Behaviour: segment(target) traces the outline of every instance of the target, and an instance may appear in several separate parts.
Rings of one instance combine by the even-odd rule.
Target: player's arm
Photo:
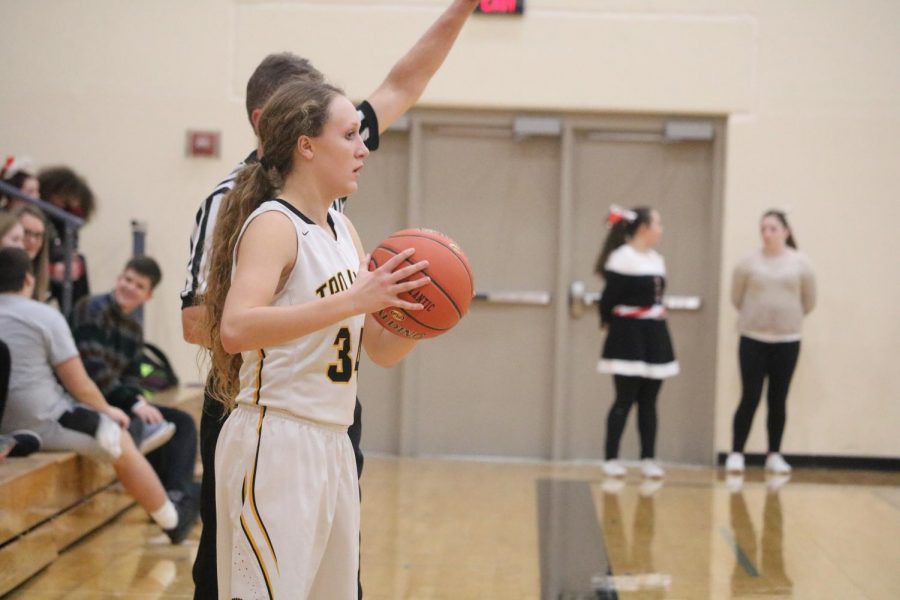
[[[129,423],[129,419],[123,411],[109,404],[93,381],[88,375],[80,356],[75,356],[54,366],[54,371],[67,392],[78,401],[108,416],[122,426],[127,427]]]
[[[428,83],[447,57],[465,22],[478,3],[478,0],[454,0],[451,4],[416,43],[394,66],[381,84],[367,99],[377,115],[379,132],[385,131],[393,122],[414,105],[424,91]]]
[[[220,335],[223,347],[230,354],[282,344],[301,337],[355,315],[374,311],[394,303],[413,310],[422,308],[420,304],[401,301],[396,295],[422,285],[419,281],[397,284],[400,280],[426,267],[423,263],[393,271],[411,252],[400,253],[375,272],[367,272],[358,277],[349,290],[297,305],[271,306],[280,282],[290,273],[297,256],[297,239],[294,226],[286,216],[277,212],[269,212],[256,217],[247,228],[239,243],[237,262],[223,312]]]
[[[415,346],[417,341],[397,336],[389,332],[375,320],[371,313],[375,311],[369,311],[366,315],[363,339],[363,347],[370,358],[378,365],[387,368],[394,366],[408,354]],[[344,216],[361,260],[360,273],[367,272],[368,257],[364,255],[364,250],[358,233],[350,221]],[[424,277],[416,281],[424,285],[429,279]]]

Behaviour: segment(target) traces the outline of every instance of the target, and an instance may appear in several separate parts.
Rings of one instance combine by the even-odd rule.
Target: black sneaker
[[[142,435],[138,447],[142,454],[147,454],[157,449],[169,441],[174,435],[176,431],[176,427],[173,423],[166,421],[159,422],[161,423],[144,424]]]
[[[10,457],[24,457],[36,452],[40,449],[42,441],[39,435],[32,431],[28,430],[16,430],[9,434],[16,442],[15,446],[11,449],[8,455]]]
[[[0,435],[0,459],[5,458],[9,453],[16,445],[16,440],[12,436],[4,435]]]
[[[140,452],[145,455],[155,450],[166,443],[172,438],[176,431],[176,426],[172,423],[168,421],[163,421],[159,423],[146,423],[136,416],[132,416],[128,430]]]
[[[199,505],[197,500],[180,492],[174,491],[170,491],[169,496],[176,508],[178,516],[178,522],[175,527],[164,531],[169,537],[173,545],[178,545],[184,541],[192,529],[197,520],[199,513]]]

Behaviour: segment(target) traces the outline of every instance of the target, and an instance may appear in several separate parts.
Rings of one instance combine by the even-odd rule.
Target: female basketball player
[[[799,252],[785,213],[771,209],[763,215],[760,227],[763,246],[738,263],[733,274],[732,301],[740,312],[738,326],[740,332],[739,357],[743,391],[733,422],[733,448],[726,461],[726,471],[741,472],[745,469],[743,451],[760,398],[764,381],[768,377],[767,403],[768,454],[765,469],[780,474],[787,474],[792,469],[779,452],[786,418],[786,397],[799,354],[802,320],[815,306],[815,278],[808,259]]]
[[[641,444],[642,474],[646,477],[663,477],[664,471],[655,460],[655,442],[657,425],[656,402],[663,379],[679,373],[665,319],[667,312],[662,303],[666,274],[664,260],[654,249],[663,234],[660,213],[649,208],[621,209],[613,207],[610,213],[611,228],[596,263],[595,272],[606,281],[599,308],[601,327],[608,330],[598,370],[613,374],[616,396],[607,418],[605,461],[602,468],[607,476],[616,477],[625,475],[625,469],[618,459],[620,441],[631,405],[638,404],[638,426]]]
[[[391,334],[375,323],[369,314],[390,305],[416,310],[423,306],[401,300],[397,295],[425,284],[427,277],[403,283],[403,279],[428,266],[424,261],[391,272],[413,253],[407,249],[371,273],[355,228],[343,215],[329,208],[334,199],[354,193],[367,150],[359,134],[360,120],[354,105],[330,85],[295,82],[282,86],[265,105],[257,126],[264,157],[241,171],[234,189],[226,197],[215,235],[207,298],[214,343],[212,351],[218,397],[233,409],[223,427],[216,454],[217,555],[219,595],[224,598],[356,598],[359,549],[359,496],[355,459],[346,430],[353,420],[358,356],[362,346],[377,364],[392,365],[412,349],[415,343]]]

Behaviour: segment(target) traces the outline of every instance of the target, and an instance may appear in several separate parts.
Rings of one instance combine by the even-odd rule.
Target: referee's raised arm
[[[383,132],[398,118],[417,102],[431,79],[443,63],[450,51],[467,19],[478,4],[478,0],[455,0],[451,4],[404,56],[400,58],[377,89],[368,96],[368,100],[378,117],[379,132]]]

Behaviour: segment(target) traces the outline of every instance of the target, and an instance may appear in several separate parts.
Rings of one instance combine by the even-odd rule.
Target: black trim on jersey
[[[286,201],[280,198],[268,200],[269,201],[278,202],[288,209],[306,223],[310,225],[317,225],[316,223],[305,215],[295,207]],[[327,222],[332,231],[335,238],[337,238],[337,234],[334,222],[330,213],[327,214]]]
[[[378,123],[378,119],[374,109],[368,101],[365,100],[356,107],[358,111],[362,112],[369,132],[369,137],[364,142],[367,148],[371,151],[377,150],[380,143],[380,139]]]

